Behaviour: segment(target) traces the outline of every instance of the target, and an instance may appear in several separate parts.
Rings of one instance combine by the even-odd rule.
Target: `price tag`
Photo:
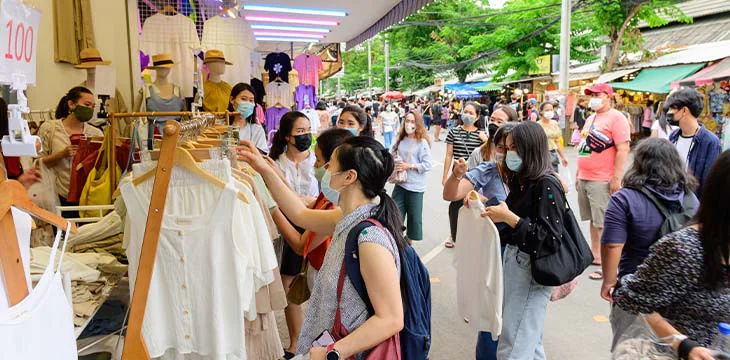
[[[36,68],[37,48],[41,14],[38,10],[27,6],[17,0],[0,0],[0,83],[13,83],[12,74],[23,74],[28,84],[36,84]]]

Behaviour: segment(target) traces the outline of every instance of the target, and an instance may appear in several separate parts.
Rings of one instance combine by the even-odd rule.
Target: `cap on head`
[[[611,99],[613,96],[613,89],[609,84],[603,83],[599,83],[590,88],[586,89],[585,88],[584,94],[589,96],[598,93],[602,93],[607,94]]]

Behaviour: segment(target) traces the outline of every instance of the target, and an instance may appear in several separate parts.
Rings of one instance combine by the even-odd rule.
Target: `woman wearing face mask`
[[[487,125],[488,137],[484,144],[473,151],[468,160],[467,164],[469,169],[477,167],[481,162],[493,160],[494,141],[492,141],[498,129],[508,122],[518,122],[518,115],[515,110],[508,106],[502,106],[497,108],[489,119],[489,124]]]
[[[336,127],[349,130],[354,136],[365,136],[372,137],[374,136],[372,126],[372,122],[370,118],[364,111],[364,110],[357,105],[347,105],[342,110],[337,120]]]
[[[399,156],[402,161],[397,161],[395,166],[397,171],[407,171],[407,180],[403,183],[395,185],[392,196],[398,206],[404,221],[407,217],[407,238],[409,242],[423,240],[423,234],[422,214],[423,210],[423,195],[426,189],[426,173],[431,170],[431,153],[429,136],[419,112],[412,110],[405,117],[404,124],[400,129],[396,143],[393,149]]]
[[[82,135],[87,137],[98,136],[104,136],[102,131],[86,123],[94,116],[95,98],[91,91],[87,88],[78,86],[73,88],[62,98],[57,106],[55,114],[56,120],[49,121],[42,124],[38,132],[41,139],[43,150],[39,155],[46,166],[54,172],[56,179],[55,189],[62,206],[78,206],[78,204],[67,201],[69,189],[72,160],[78,149],[78,145],[72,145],[70,137],[74,135]],[[67,218],[78,218],[78,211],[68,211],[61,214]]]
[[[505,178],[509,191],[506,201],[486,208],[482,216],[488,216],[496,223],[507,224],[500,231],[501,242],[507,244],[503,258],[504,292],[503,324],[497,352],[499,359],[546,359],[542,343],[546,310],[552,291],[552,287],[543,286],[534,281],[531,271],[531,254],[540,253],[541,244],[561,238],[567,200],[558,180],[553,173],[545,132],[539,125],[533,122],[524,122],[517,125],[506,139]]]
[[[392,145],[393,135],[394,135],[397,123],[398,115],[393,109],[392,105],[388,104],[385,111],[380,114],[380,123],[384,139],[384,144],[387,149],[390,149]]]
[[[471,153],[482,145],[483,141],[481,137],[486,135],[479,133],[478,129],[475,125],[477,118],[477,105],[472,102],[468,102],[463,108],[463,112],[461,118],[462,125],[452,128],[449,132],[446,139],[447,147],[444,164],[444,169],[441,183],[445,185],[452,166],[452,162],[459,159],[468,159]],[[449,248],[453,248],[456,237],[458,214],[459,210],[463,204],[462,200],[450,202],[449,208],[449,214],[451,237],[451,241],[446,241],[445,246]]]
[[[562,133],[558,122],[554,120],[555,114],[553,103],[549,102],[544,102],[539,106],[540,117],[540,121],[538,122],[544,130],[548,138],[548,143],[551,159],[551,163],[556,174],[561,161],[562,159],[562,166],[568,168],[568,160],[564,153],[563,146],[561,141]]]
[[[312,139],[310,121],[303,113],[295,111],[285,114],[282,118],[278,130],[272,142],[270,156],[277,164],[288,184],[299,197],[298,201],[302,204],[311,204],[319,194],[319,188],[317,180],[314,175],[314,165],[316,160],[314,151],[310,150]],[[285,241],[282,256],[280,271],[285,290],[289,288],[296,275],[300,272],[303,258],[295,253]],[[291,342],[289,348],[285,350],[293,354],[297,346],[296,340],[300,334],[303,318],[303,313],[300,305],[289,304],[285,310],[285,314]]]
[[[268,153],[268,147],[266,135],[262,126],[255,122],[255,91],[248,83],[238,83],[232,89],[229,100],[228,111],[232,114],[231,121],[231,125],[239,127],[239,139],[251,141],[257,148]]]
[[[394,161],[388,150],[373,138],[365,137],[355,137],[347,140],[335,150],[322,181],[322,193],[339,207],[333,210],[314,210],[306,208],[287,187],[252,146],[239,150],[239,156],[252,165],[264,178],[275,199],[283,211],[294,223],[316,232],[334,234],[312,292],[297,352],[302,355],[308,352],[311,360],[364,358],[368,351],[400,331],[403,326],[403,308],[399,276],[400,262],[399,253],[408,246],[401,233],[402,223],[398,208],[385,189],[386,180],[394,169]],[[372,227],[358,235],[360,267],[374,313],[371,317],[367,307],[345,274],[340,307],[342,324],[350,334],[327,348],[311,347],[314,340],[326,330],[331,331],[337,308],[337,295],[338,281],[345,255],[345,242],[350,231],[363,220],[371,217],[378,220],[384,228]]]

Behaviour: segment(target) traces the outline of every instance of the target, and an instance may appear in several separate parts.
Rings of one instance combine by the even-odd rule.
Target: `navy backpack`
[[[401,353],[402,359],[415,360],[426,360],[430,349],[431,341],[431,312],[430,277],[427,269],[412,246],[408,246],[405,250],[400,252],[401,274],[401,287],[404,315],[404,328],[400,331]],[[365,283],[360,272],[358,236],[372,226],[383,227],[378,221],[373,219],[366,219],[354,227],[348,234],[345,247],[345,259],[346,273],[352,284],[368,308],[370,315],[375,314],[370,302]]]

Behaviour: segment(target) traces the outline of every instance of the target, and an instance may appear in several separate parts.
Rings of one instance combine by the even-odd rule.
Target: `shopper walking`
[[[298,354],[310,353],[310,359],[321,360],[328,358],[363,358],[367,351],[400,331],[403,326],[403,308],[400,284],[400,252],[409,245],[401,235],[402,223],[398,208],[385,189],[386,180],[395,168],[393,158],[385,148],[372,137],[355,137],[347,140],[335,150],[322,181],[323,192],[332,203],[337,204],[339,208],[334,210],[314,210],[306,208],[280,179],[262,156],[252,146],[239,150],[239,155],[261,173],[281,209],[294,223],[317,232],[334,234],[310,298],[303,330],[299,339]],[[327,348],[312,347],[313,342],[326,330],[332,331],[338,303],[338,282],[345,255],[345,244],[348,233],[359,223],[369,217],[376,218],[385,228],[372,227],[358,236],[361,270],[374,312],[374,316],[369,316],[367,307],[345,274],[340,306],[342,324],[350,334]],[[374,203],[375,198],[379,198],[379,204]]]
[[[666,114],[669,124],[680,127],[670,135],[669,140],[675,144],[681,158],[691,174],[698,180],[698,186],[696,192],[697,196],[701,198],[703,184],[712,165],[721,152],[721,144],[719,139],[716,135],[705,128],[697,119],[702,112],[704,105],[701,94],[693,88],[685,88],[672,93],[667,99],[665,105],[668,109]]]
[[[443,107],[441,104],[441,99],[436,99],[430,107],[429,110],[432,121],[436,127],[434,135],[435,142],[441,142],[440,135],[441,131],[444,127],[442,126],[443,122]]]
[[[342,110],[336,123],[336,127],[346,129],[356,136],[365,136],[372,137],[374,136],[371,119],[359,105],[347,105]]]
[[[577,102],[573,115],[573,123],[576,124],[578,131],[582,131],[586,120],[587,114],[587,100],[584,98],[580,98]]]
[[[452,167],[453,161],[460,159],[467,160],[472,152],[482,144],[478,129],[475,125],[478,107],[475,103],[469,102],[464,107],[461,117],[462,124],[450,130],[446,138],[447,148],[444,164],[444,169],[442,179],[442,185],[445,185]],[[450,231],[451,239],[444,244],[448,248],[453,248],[456,239],[458,212],[463,204],[462,199],[457,201],[452,201],[449,206],[449,213]]]
[[[651,137],[657,137],[665,139],[669,139],[669,135],[673,133],[673,132],[680,127],[676,126],[670,125],[667,119],[666,114],[668,110],[665,104],[660,104],[659,110],[655,120],[652,125]]]
[[[400,211],[404,224],[407,218],[407,238],[408,242],[423,240],[423,225],[422,221],[423,209],[423,198],[427,183],[426,175],[431,169],[431,159],[430,138],[420,115],[417,110],[412,110],[406,115],[404,123],[399,132],[393,151],[402,161],[396,161],[395,166],[396,171],[407,171],[406,182],[395,185],[392,196]]]
[[[551,157],[551,163],[555,172],[559,172],[559,166],[561,165],[566,168],[568,167],[568,160],[564,152],[562,138],[562,131],[558,122],[552,119],[555,117],[554,105],[550,102],[543,102],[539,107],[539,113],[540,117],[538,122],[544,130],[548,138],[548,144]]]
[[[686,220],[692,219],[699,203],[693,192],[697,182],[687,173],[674,146],[665,139],[650,138],[645,140],[635,149],[633,163],[623,179],[623,188],[612,195],[607,208],[601,242],[602,266],[604,278],[600,293],[601,297],[608,301],[612,301],[612,292],[621,277],[635,273],[638,266],[644,262],[650,251],[650,247],[660,238],[662,226],[666,220],[662,212],[669,214],[686,214]],[[629,327],[637,317],[612,305],[610,318],[613,332],[612,352],[628,325]],[[655,201],[661,205],[663,209],[658,208]]]
[[[397,127],[399,121],[399,117],[397,113],[393,110],[393,106],[389,104],[385,107],[385,111],[380,113],[380,125],[381,129],[384,139],[384,145],[387,149],[391,149],[394,134]]]
[[[87,123],[94,116],[95,98],[91,91],[84,87],[78,86],[69,90],[67,94],[61,98],[56,108],[55,115],[56,120],[47,121],[40,126],[38,133],[42,143],[41,160],[53,173],[55,177],[55,189],[61,206],[79,206],[78,202],[72,202],[68,201],[72,161],[78,149],[78,145],[72,145],[71,136],[84,136],[88,138],[96,136],[104,136],[101,131]],[[62,216],[66,218],[79,218],[79,211],[63,211]]]
[[[600,248],[600,240],[604,222],[604,218],[610,195],[614,193],[620,189],[630,145],[631,136],[627,118],[620,112],[611,108],[611,100],[613,96],[613,88],[607,84],[598,84],[593,87],[585,90],[585,94],[591,96],[590,107],[596,112],[587,119],[583,129],[581,143],[578,148],[578,169],[576,177],[576,187],[581,218],[584,221],[590,221],[590,230],[591,246],[595,265],[601,265]],[[602,271],[597,271],[590,275],[592,279],[598,280],[602,278]]]
[[[425,125],[428,132],[430,132],[431,126],[431,122],[432,118],[431,111],[432,102],[430,100],[426,101],[422,109],[422,111],[418,111],[423,114],[424,122]],[[429,136],[430,138],[430,133]]]
[[[706,177],[702,200],[696,218],[696,224],[665,236],[651,247],[651,253],[635,273],[622,277],[613,295],[615,305],[632,314],[647,314],[658,313],[661,317],[654,315],[652,327],[660,337],[670,337],[674,339],[672,346],[683,359],[712,359],[706,349],[716,335],[718,322],[730,323],[730,258],[728,254],[730,247],[730,206],[730,194],[727,190],[730,186],[730,152],[726,151],[717,160]]]
[[[497,358],[505,360],[528,359],[546,359],[542,342],[546,309],[552,293],[552,287],[540,285],[533,279],[531,269],[531,255],[541,250],[543,242],[562,237],[566,202],[564,190],[554,185],[557,181],[551,165],[547,142],[547,137],[541,127],[533,122],[524,122],[517,125],[506,139],[505,178],[509,191],[506,201],[494,206],[487,207],[482,215],[488,216],[496,223],[505,222],[506,226],[500,232],[501,241],[507,244],[504,255],[504,304],[502,333],[499,340]]]
[[[314,175],[314,164],[316,160],[314,151],[310,150],[312,139],[310,121],[303,113],[295,111],[286,114],[282,117],[279,128],[272,142],[270,157],[275,161],[290,187],[297,193],[299,204],[311,204],[316,198],[319,193],[318,183]],[[284,288],[288,290],[296,275],[298,275],[302,266],[303,258],[295,253],[288,243],[284,241],[280,267]],[[285,314],[289,335],[291,340],[289,348],[285,349],[287,356],[292,356],[297,347],[297,340],[302,328],[303,313],[300,305],[290,304],[285,308]]]

